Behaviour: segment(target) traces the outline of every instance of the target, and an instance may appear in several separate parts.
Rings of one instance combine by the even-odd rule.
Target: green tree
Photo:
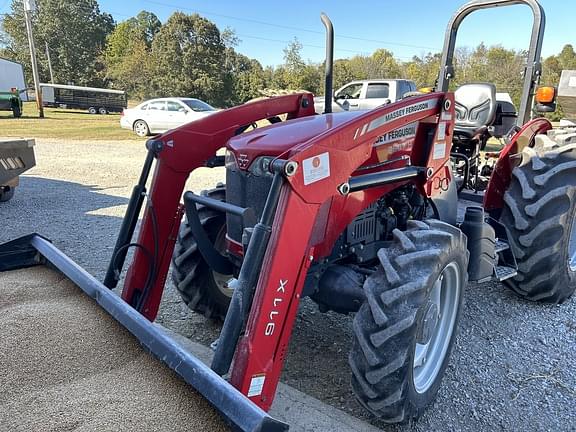
[[[161,23],[153,13],[142,11],[135,17],[118,24],[113,32],[108,37],[103,61],[106,67],[104,75],[110,86],[127,91],[130,97],[141,99],[154,95],[150,90],[149,83],[151,75],[150,58],[151,46],[155,36],[161,28]]]
[[[146,43],[150,47],[155,36],[158,32],[162,25],[159,19],[154,13],[146,11],[141,11],[136,17],[130,18],[127,22],[141,37]]]
[[[264,70],[259,62],[246,56],[234,52],[230,55],[228,71],[228,79],[230,84],[226,87],[225,106],[233,106],[243,103],[259,96],[261,96],[261,92],[266,86]]]
[[[441,56],[439,53],[433,54],[432,52],[425,55],[420,56],[414,56],[412,60],[404,64],[404,77],[413,80],[416,84],[418,88],[425,87],[430,87],[434,86],[438,76],[440,66]]]
[[[302,45],[295,37],[283,51],[284,53],[284,63],[282,67],[278,69],[278,74],[282,77],[278,80],[283,83],[283,87],[292,90],[302,90],[302,84],[301,79],[303,71],[306,67],[306,64],[301,56]]]
[[[347,83],[355,79],[357,79],[354,75],[349,59],[339,59],[335,60],[333,70],[333,86],[335,90],[343,86]]]
[[[44,48],[46,42],[49,47],[55,81],[59,83],[73,83],[79,85],[101,85],[101,71],[103,67],[100,61],[107,35],[114,29],[114,21],[110,14],[101,12],[96,0],[37,0],[37,12],[32,16],[35,40],[38,50],[39,67],[41,80],[46,81],[49,77],[47,59]],[[12,11],[3,18],[2,25],[6,47],[3,55],[24,65],[28,77],[31,77],[30,58],[23,9],[23,2],[19,0],[12,0]]]
[[[177,11],[171,16],[154,37],[150,56],[151,76],[150,84],[154,94],[158,96],[182,96],[197,97],[218,106],[225,104],[223,97],[225,62],[225,47],[219,30],[212,22],[196,14],[188,15]]]
[[[264,71],[260,63],[242,54],[237,53],[234,49],[240,41],[233,30],[226,28],[221,34],[222,41],[226,47],[225,53],[224,84],[220,98],[222,102],[221,106],[234,106],[245,102],[261,95],[261,92],[266,86],[265,82]]]
[[[576,69],[576,53],[572,45],[568,44],[563,47],[563,48],[559,54],[548,57],[543,62],[543,70],[541,83],[544,85],[553,86],[558,86],[562,70],[572,70]],[[552,120],[555,121],[563,118],[564,113],[560,104],[558,104],[556,112],[547,116]]]
[[[284,63],[273,70],[271,82],[271,86],[276,89],[291,90],[305,90],[317,94],[322,90],[322,73],[320,70],[320,65],[304,61],[301,55],[302,45],[295,37],[284,50]]]

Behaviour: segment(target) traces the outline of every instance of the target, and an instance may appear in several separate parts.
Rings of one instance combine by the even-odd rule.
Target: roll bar
[[[473,0],[460,7],[452,17],[446,30],[437,90],[443,92],[448,90],[450,80],[455,77],[453,61],[457,32],[460,25],[465,18],[474,11],[518,4],[528,5],[532,10],[534,18],[527,60],[524,73],[524,81],[517,121],[518,127],[529,121],[532,108],[532,97],[535,86],[539,83],[541,74],[541,65],[540,61],[545,25],[545,13],[537,0]]]

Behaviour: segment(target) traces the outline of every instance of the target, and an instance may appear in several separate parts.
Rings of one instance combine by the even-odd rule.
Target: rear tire
[[[561,303],[573,295],[576,287],[576,146],[572,144],[538,149],[527,147],[522,151],[520,165],[513,169],[511,183],[504,196],[504,206],[500,220],[508,229],[510,246],[516,257],[518,265],[518,273],[516,277],[506,280],[505,284],[520,296],[528,300],[555,303]]]
[[[108,112],[106,108],[102,107],[101,106],[98,110],[98,112],[100,115],[104,115],[108,114]]]
[[[222,275],[212,270],[205,261],[198,248],[186,218],[182,222],[174,251],[172,262],[173,266],[172,279],[183,300],[191,310],[204,315],[207,318],[224,321],[231,298],[233,292],[225,287],[225,282],[233,277],[232,275]],[[210,239],[214,242],[217,249],[224,246],[224,237],[226,233],[226,216],[222,213],[201,205],[197,205],[198,212],[200,220]],[[225,197],[225,187],[220,187],[207,192],[205,196],[223,201]]]
[[[360,403],[376,416],[388,423],[400,423],[419,417],[436,396],[454,343],[467,276],[468,252],[466,248],[466,238],[460,230],[441,221],[429,220],[424,222],[410,220],[407,231],[394,230],[394,244],[377,252],[381,265],[377,271],[366,279],[364,285],[367,301],[362,305],[353,322],[353,346],[348,360],[352,370],[352,387]]]
[[[137,120],[133,125],[133,129],[137,136],[141,137],[145,137],[149,135],[150,135],[150,131],[149,127],[145,121],[143,120]]]
[[[12,199],[15,193],[15,187],[6,187],[8,188],[0,189],[0,202],[6,202]]]
[[[94,107],[89,107],[88,109],[88,113],[94,115],[98,113],[97,109]]]

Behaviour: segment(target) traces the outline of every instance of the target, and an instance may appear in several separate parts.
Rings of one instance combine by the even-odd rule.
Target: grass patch
[[[45,119],[40,119],[34,102],[28,102],[24,104],[23,116],[18,119],[14,119],[11,112],[5,111],[0,111],[0,136],[7,137],[48,138],[59,138],[85,140],[141,140],[133,132],[120,127],[120,114],[91,115],[84,111],[55,108],[45,108]]]

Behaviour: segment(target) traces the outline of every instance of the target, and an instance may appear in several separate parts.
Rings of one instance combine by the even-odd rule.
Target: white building
[[[0,91],[10,91],[11,88],[15,88],[22,90],[26,88],[23,65],[15,62],[0,58]],[[26,92],[24,92],[20,95],[23,101],[27,101],[28,100]]]

